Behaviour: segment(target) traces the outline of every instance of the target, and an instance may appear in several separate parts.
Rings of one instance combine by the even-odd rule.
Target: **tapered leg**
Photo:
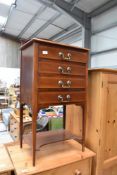
[[[82,121],[82,151],[85,151],[85,139],[86,125],[86,107],[85,103],[82,107],[82,114],[83,112]]]
[[[37,116],[37,112],[34,111],[32,117],[32,140],[33,144],[32,142],[32,147],[33,161],[33,166],[35,166],[36,156],[36,124]]]
[[[66,105],[64,105],[63,108],[63,127],[65,130],[66,125],[65,127],[66,123]]]
[[[24,104],[21,103],[20,106],[20,146],[22,149],[23,136],[23,108]]]

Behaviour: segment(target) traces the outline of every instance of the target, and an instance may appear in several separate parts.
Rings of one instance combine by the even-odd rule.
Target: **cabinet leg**
[[[66,125],[65,127],[66,123],[66,105],[64,105],[63,108],[63,127],[65,130]]]
[[[21,103],[20,106],[20,148],[22,148],[23,136],[23,108],[24,104]]]
[[[33,113],[32,118],[33,116],[32,125],[32,143],[33,141],[32,145],[32,149],[33,161],[33,166],[35,166],[36,154],[36,123],[37,117],[37,113]]]

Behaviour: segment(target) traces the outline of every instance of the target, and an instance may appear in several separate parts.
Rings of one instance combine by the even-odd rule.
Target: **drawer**
[[[88,52],[87,51],[85,52],[80,49],[72,49],[60,47],[55,47],[43,45],[44,46],[40,45],[42,46],[39,46],[39,58],[46,58],[54,60],[58,60],[67,61],[74,62],[87,63],[87,56]]]
[[[5,173],[0,173],[0,175],[11,175],[11,172],[3,172]]]
[[[18,123],[10,123],[10,128],[16,129],[14,128],[18,129],[19,127]]]
[[[89,159],[85,160],[82,161],[78,162],[77,162],[67,165],[63,166],[59,168],[56,168],[52,170],[44,172],[43,172],[35,175],[91,175],[91,160]]]
[[[66,77],[62,78],[62,76],[56,77],[45,77],[41,76],[40,75],[39,80],[38,88],[46,88],[44,89],[53,88],[59,88],[64,89],[75,88],[79,89],[77,88],[86,88],[86,79],[84,78],[71,78],[73,77],[65,78]]]
[[[63,92],[65,91],[60,92],[62,91],[58,92],[60,91],[57,91],[53,92],[39,92],[38,99],[38,104],[40,105],[47,104],[51,105],[56,104],[69,104],[83,102],[86,100],[86,92],[84,91],[81,92],[80,90],[80,92],[76,91],[67,91]]]
[[[15,135],[20,131],[17,129],[11,129],[10,132],[11,133],[14,135]]]
[[[55,74],[62,75],[60,74],[65,75],[74,75],[85,76],[86,74],[86,68],[85,64],[81,65],[79,63],[75,63],[65,62],[67,63],[61,62],[54,62],[47,60],[41,60],[39,63],[39,74]]]

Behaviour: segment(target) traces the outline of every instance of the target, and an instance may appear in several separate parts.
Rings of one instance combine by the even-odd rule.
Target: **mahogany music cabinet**
[[[40,143],[40,138],[36,138],[36,121],[37,115],[40,109],[47,107],[51,105],[64,105],[64,131],[50,131],[38,134],[42,138],[44,136],[44,140],[39,145],[41,146],[45,144],[73,138],[81,143],[82,143],[82,151],[84,150],[85,142],[85,129],[86,115],[87,93],[87,83],[88,77],[87,64],[89,52],[88,49],[85,49],[63,44],[58,43],[46,40],[38,39],[32,39],[21,47],[21,96],[20,100],[21,104],[20,111],[20,145],[22,148],[23,132],[23,106],[26,104],[31,106],[32,112],[32,145],[33,165],[35,165],[36,143],[36,139]],[[81,106],[83,110],[82,125],[82,138],[79,138],[65,130],[65,109],[67,104],[75,104]]]

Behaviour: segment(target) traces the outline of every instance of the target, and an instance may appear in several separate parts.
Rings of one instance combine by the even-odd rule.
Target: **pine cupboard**
[[[89,75],[88,73],[89,78],[88,83],[88,111],[86,129],[86,143],[87,147],[94,151],[96,154],[95,158],[93,159],[92,170],[92,175],[117,175],[117,70],[107,69],[91,69],[93,70],[89,70]],[[82,113],[81,109],[75,106],[68,106],[67,109],[69,113],[67,111],[67,119],[66,124],[68,129],[70,130],[74,130],[74,133],[78,133],[80,135],[82,128],[78,128],[74,121],[77,118],[77,122],[81,123],[81,119]],[[70,111],[73,115],[73,120],[71,120],[69,115]],[[75,111],[79,111],[79,116],[80,117],[75,117],[76,115]]]
[[[98,175],[116,175],[117,173],[117,139],[116,135],[117,131],[117,72],[116,70],[104,69],[99,69],[97,70],[90,70],[89,73],[89,94],[88,92],[89,98],[89,109],[87,121],[87,133],[86,140],[87,144],[91,149],[97,153],[97,155],[93,164],[93,174]]]

